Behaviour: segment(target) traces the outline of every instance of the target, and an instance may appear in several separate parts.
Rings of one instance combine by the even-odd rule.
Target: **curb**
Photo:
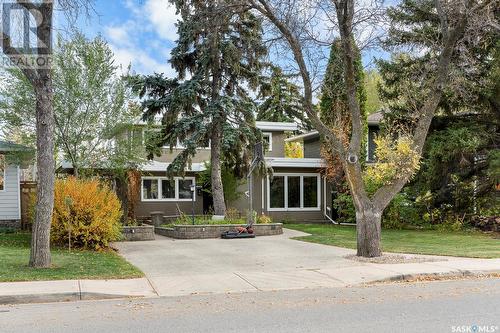
[[[13,305],[17,304],[40,303],[70,302],[93,300],[127,299],[143,298],[146,296],[139,296],[123,295],[99,293],[87,292],[69,292],[67,293],[39,294],[14,295],[0,296],[0,305]]]
[[[405,274],[401,274],[386,278],[367,282],[363,284],[372,284],[388,282],[407,281],[409,282],[421,279],[431,278],[435,278],[436,280],[443,279],[470,277],[500,277],[500,270],[468,271],[470,270],[458,270],[453,272],[439,273],[425,273]]]

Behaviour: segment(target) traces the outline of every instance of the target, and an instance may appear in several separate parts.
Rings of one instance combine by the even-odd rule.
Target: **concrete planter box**
[[[146,241],[155,239],[154,226],[150,225],[143,225],[139,226],[122,226],[122,233],[124,241]]]
[[[223,225],[177,225],[170,227],[155,227],[155,233],[164,236],[179,239],[197,239],[216,238],[220,238],[220,234],[228,230],[233,230],[238,226],[246,226],[243,224],[227,224]],[[254,224],[253,229],[256,236],[264,236],[279,235],[283,233],[282,227],[282,223],[272,223],[270,224]]]

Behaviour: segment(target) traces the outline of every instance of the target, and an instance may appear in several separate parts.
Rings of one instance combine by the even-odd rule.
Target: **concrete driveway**
[[[120,254],[143,271],[159,296],[172,296],[196,294],[296,289],[326,287],[338,287],[420,273],[435,274],[462,273],[464,265],[468,267],[470,261],[481,270],[500,267],[500,260],[493,261],[474,259],[469,259],[465,263],[452,259],[455,264],[451,265],[446,258],[436,262],[412,264],[396,264],[392,265],[364,263],[343,258],[355,251],[349,249],[297,241],[289,238],[307,234],[284,228],[284,234],[279,236],[265,236],[252,239],[217,239],[177,240],[156,235],[156,240],[143,242],[121,242],[115,244]]]

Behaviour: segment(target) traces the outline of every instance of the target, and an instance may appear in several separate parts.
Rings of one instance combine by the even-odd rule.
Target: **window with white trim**
[[[141,195],[142,201],[191,201],[193,197],[193,193],[190,186],[195,185],[195,177],[187,177],[183,178],[179,177],[175,177],[172,179],[165,177],[143,177],[141,183]]]
[[[268,187],[268,193],[267,202],[269,211],[289,211],[312,210],[320,210],[320,175],[315,173],[293,174],[283,174],[277,173],[267,179]]]
[[[1,154],[0,155],[0,191],[6,190],[5,189],[5,180],[6,168],[5,155]]]
[[[264,152],[268,152],[272,151],[272,133],[270,132],[264,132],[263,134],[262,132],[263,138],[264,148]]]

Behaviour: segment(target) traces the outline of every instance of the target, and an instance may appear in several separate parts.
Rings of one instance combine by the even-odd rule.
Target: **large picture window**
[[[5,184],[6,168],[5,155],[1,154],[0,155],[0,191],[3,191],[5,188]]]
[[[142,201],[191,201],[193,197],[191,191],[191,187],[195,182],[195,177],[189,177],[184,178],[176,177],[172,179],[164,177],[143,177],[141,189],[142,195]]]
[[[319,174],[274,174],[273,177],[268,177],[268,209],[271,211],[288,211],[311,210],[320,210],[320,178]]]

